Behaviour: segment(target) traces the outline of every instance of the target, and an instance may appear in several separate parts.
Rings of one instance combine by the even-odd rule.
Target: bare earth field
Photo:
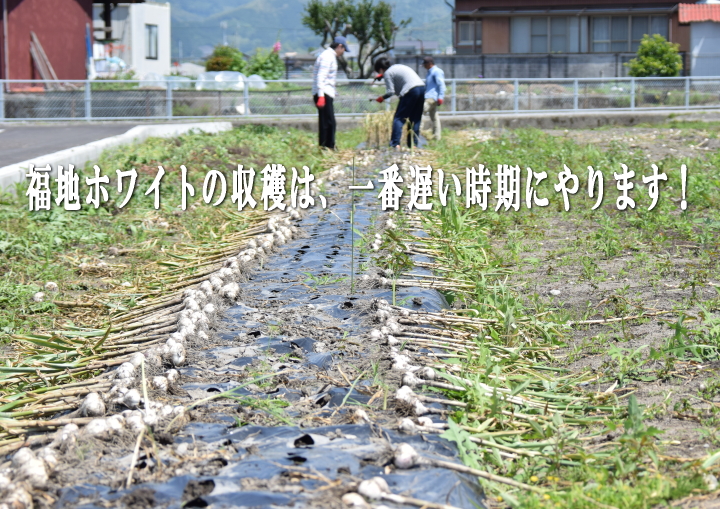
[[[509,281],[526,299],[542,308],[553,308],[574,321],[601,322],[608,318],[613,322],[578,324],[567,333],[568,347],[558,353],[558,364],[574,370],[589,369],[601,376],[617,377],[616,382],[599,384],[597,390],[605,390],[612,385],[635,393],[639,401],[650,409],[653,424],[664,431],[668,454],[691,458],[703,457],[718,444],[715,413],[720,403],[717,372],[720,362],[711,360],[654,358],[651,351],[662,351],[674,337],[680,353],[684,343],[691,344],[699,325],[717,315],[720,292],[720,267],[718,263],[720,235],[716,225],[699,233],[705,242],[678,236],[671,219],[680,217],[680,208],[656,214],[668,214],[670,227],[654,232],[660,242],[622,230],[628,226],[613,200],[606,198],[600,212],[586,211],[532,219],[536,224],[518,226],[511,243],[504,239],[493,240],[493,247],[502,255],[515,256],[519,261]],[[621,147],[644,154],[649,162],[657,163],[667,157],[684,158],[693,172],[692,161],[715,156],[720,145],[717,127],[697,129],[638,127],[569,131],[547,131],[550,135],[593,147],[603,151]],[[708,219],[720,219],[720,210],[708,211]],[[716,324],[710,335],[717,342],[719,331]],[[603,211],[608,215],[599,222],[593,216]],[[639,319],[617,320],[643,314],[649,315]],[[673,203],[680,202],[671,192],[666,192]],[[606,180],[606,189],[615,182]]]
[[[23,201],[4,195],[0,204],[0,263],[9,268],[0,278],[0,328],[4,342],[0,380],[0,509],[150,507],[467,508],[477,507],[580,508],[718,507],[720,396],[720,168],[718,124],[698,123],[569,131],[471,129],[445,133],[443,140],[409,152],[355,147],[384,137],[371,132],[343,134],[339,153],[320,153],[309,133],[249,127],[214,137],[193,135],[181,140],[156,141],[106,156],[104,166],[140,169],[140,187],[146,190],[158,164],[192,166],[191,181],[201,190],[201,172],[216,168],[228,177],[243,157],[260,169],[267,161],[311,165],[317,179],[312,191],[328,198],[328,209],[238,212],[232,203],[211,209],[196,196],[186,211],[178,208],[178,171],[169,172],[166,203],[156,211],[143,196],[121,211],[112,200],[99,209],[30,215]],[[493,181],[488,210],[465,206],[464,196],[427,211],[407,210],[412,166],[428,164],[465,183],[466,168],[488,166]],[[522,177],[517,210],[496,210],[497,164],[520,165]],[[400,211],[380,212],[378,175],[394,164],[405,179]],[[634,208],[618,211],[616,173],[624,163],[634,172]],[[579,178],[567,211],[553,186],[565,165]],[[526,207],[526,166],[548,177],[533,187],[550,205]],[[588,191],[588,165],[603,172],[604,200],[595,211]],[[654,210],[643,177],[653,163],[665,174]],[[375,181],[374,192],[349,192],[352,181]],[[681,164],[687,165],[686,210],[681,210]]]

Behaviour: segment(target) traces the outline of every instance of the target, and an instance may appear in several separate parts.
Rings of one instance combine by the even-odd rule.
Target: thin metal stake
[[[351,218],[351,292],[351,296],[354,292],[354,211],[355,203],[354,199],[355,193],[354,188],[351,192],[351,210],[350,214]],[[352,186],[355,187],[355,167],[354,156],[353,154],[352,163]]]
[[[85,111],[85,119],[89,121],[92,116],[92,107],[91,88],[91,84],[90,80],[85,80],[85,93],[84,97]]]
[[[172,119],[173,115],[173,96],[171,82],[166,80],[166,115],[168,119]]]

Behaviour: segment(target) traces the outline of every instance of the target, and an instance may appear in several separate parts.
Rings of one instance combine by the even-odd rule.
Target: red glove
[[[319,96],[317,102],[317,106],[318,108],[322,108],[325,107],[326,103],[325,96]]]
[[[381,96],[377,98],[376,101],[380,103],[384,102],[384,100],[385,100],[383,96]]]
[[[438,99],[437,101],[437,105],[440,106],[442,106],[443,102],[444,102],[443,99]]]

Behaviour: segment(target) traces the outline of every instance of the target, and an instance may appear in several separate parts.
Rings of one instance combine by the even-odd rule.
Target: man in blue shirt
[[[441,139],[441,126],[437,108],[443,104],[446,87],[444,77],[444,72],[434,64],[434,59],[430,56],[425,56],[423,63],[423,67],[427,70],[424,107],[424,113],[429,115],[432,126],[433,137],[436,141]]]

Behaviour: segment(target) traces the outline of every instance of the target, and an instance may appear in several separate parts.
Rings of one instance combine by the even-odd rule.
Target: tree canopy
[[[411,18],[400,21],[396,24],[392,19],[393,9],[390,4],[382,0],[375,2],[371,0],[310,0],[305,7],[302,23],[323,39],[321,45],[332,42],[337,35],[352,35],[357,39],[359,47],[357,58],[360,79],[369,76],[372,62],[376,57],[393,49],[397,32],[411,23]],[[349,76],[346,62],[341,59],[340,64]]]

